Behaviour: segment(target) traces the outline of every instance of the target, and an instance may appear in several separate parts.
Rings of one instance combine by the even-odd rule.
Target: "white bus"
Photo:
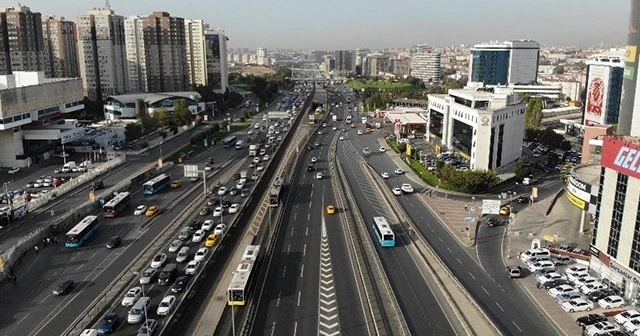
[[[252,269],[256,262],[260,248],[260,245],[248,245],[245,250],[240,263],[237,268],[233,276],[230,284],[228,288],[228,305],[232,306],[237,305],[245,305],[246,301],[248,297],[248,293],[252,278],[252,274],[257,270]]]
[[[380,244],[384,247],[391,247],[395,246],[395,236],[390,226],[387,221],[384,217],[374,217],[373,229]]]

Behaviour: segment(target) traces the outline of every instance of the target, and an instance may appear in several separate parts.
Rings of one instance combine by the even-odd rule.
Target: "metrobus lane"
[[[154,219],[145,215],[133,215],[135,207],[140,204],[156,205],[161,209],[154,217],[163,216],[163,211],[183,190],[165,190],[155,195],[144,195],[141,188],[132,190],[129,204],[114,218],[103,218],[103,209],[98,209],[92,213],[96,218],[98,225],[94,232],[81,241],[70,243],[70,246],[81,245],[77,247],[66,247],[66,232],[58,236],[58,244],[52,243],[45,247],[40,243],[38,254],[31,250],[17,273],[17,284],[3,288],[0,297],[0,305],[5,313],[0,316],[0,334],[28,335],[33,334],[50,334],[52,326],[58,325],[61,332],[102,292],[121,271],[151,240],[163,227],[159,225],[152,225],[147,229],[140,231],[144,224]],[[57,284],[67,279],[74,280],[75,286],[68,295],[54,296],[53,291]],[[104,246],[115,236],[121,237],[122,242],[120,248],[108,249]],[[77,314],[67,313],[67,309],[77,312]],[[143,241],[133,244],[144,236]],[[82,222],[82,217],[77,222]]]

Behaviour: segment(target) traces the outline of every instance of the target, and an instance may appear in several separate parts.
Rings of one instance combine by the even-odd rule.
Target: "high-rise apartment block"
[[[206,53],[205,44],[205,27],[206,25],[202,19],[184,19],[185,29],[186,53],[189,78],[189,83],[191,87],[195,87],[197,85],[201,85],[203,86],[207,84]]]
[[[125,41],[127,65],[127,91],[140,92],[147,92],[147,76],[146,51],[144,41],[144,23],[143,16],[136,15],[127,17],[124,21]]]
[[[267,54],[267,49],[262,47],[258,47],[260,48],[257,48],[257,64],[260,65],[270,66],[269,60]]]
[[[584,125],[603,124],[613,125],[618,123],[623,82],[625,49],[620,50],[614,50],[610,53],[597,55],[593,56],[591,60],[587,61],[587,93],[585,105],[584,121]]]
[[[537,71],[539,60],[540,45],[537,42],[529,40],[512,40],[503,42],[494,42],[479,44],[471,48],[470,69],[469,81],[489,85],[528,84],[533,83],[537,81]]]
[[[113,10],[105,8],[91,10],[77,18],[78,41],[78,47],[80,70],[84,85],[85,95],[91,99],[100,100],[108,96],[122,93],[127,91],[127,64],[125,48],[124,17],[115,14]]]
[[[45,64],[47,77],[54,78],[73,78],[80,77],[76,36],[76,24],[71,21],[67,21],[62,17],[48,17],[41,21],[45,47]]]
[[[355,56],[353,51],[349,50],[335,50],[334,55],[335,65],[334,70],[340,73],[353,73],[355,70]]]
[[[18,5],[19,6],[0,8],[0,75],[5,74],[10,74],[15,71],[46,71],[45,52],[45,48],[43,38],[41,14],[32,12],[29,7]]]
[[[381,54],[376,54],[372,55],[368,55],[365,61],[365,69],[364,74],[371,76],[376,76],[384,72],[388,72],[390,67],[389,65],[390,63],[389,57]]]
[[[227,52],[226,42],[228,39],[223,31],[209,30],[205,32],[205,43],[206,59],[207,79],[208,85],[212,86],[212,88],[220,92],[225,92],[228,87],[228,75]]]
[[[422,80],[426,83],[436,84],[440,82],[441,70],[441,54],[432,52],[422,52],[420,53],[416,53],[411,56],[411,75]]]

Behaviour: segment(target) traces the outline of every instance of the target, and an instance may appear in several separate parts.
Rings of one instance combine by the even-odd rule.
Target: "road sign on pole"
[[[199,177],[198,168],[198,166],[196,165],[184,165],[184,176],[188,178],[195,178]]]
[[[482,202],[482,214],[499,214],[500,209],[501,205],[501,201],[500,200],[496,200],[484,199]]]

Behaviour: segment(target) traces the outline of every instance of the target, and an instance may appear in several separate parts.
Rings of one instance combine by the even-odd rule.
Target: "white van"
[[[540,248],[536,249],[531,249],[524,252],[520,255],[520,259],[523,261],[527,261],[532,259],[533,258],[540,259],[545,257],[549,259],[546,260],[550,260],[551,256],[550,251],[547,249],[543,248]]]
[[[151,301],[150,297],[145,296],[139,298],[136,302],[131,308],[128,313],[127,322],[130,324],[134,324],[141,323],[144,319],[146,309],[147,313],[150,309]]]

